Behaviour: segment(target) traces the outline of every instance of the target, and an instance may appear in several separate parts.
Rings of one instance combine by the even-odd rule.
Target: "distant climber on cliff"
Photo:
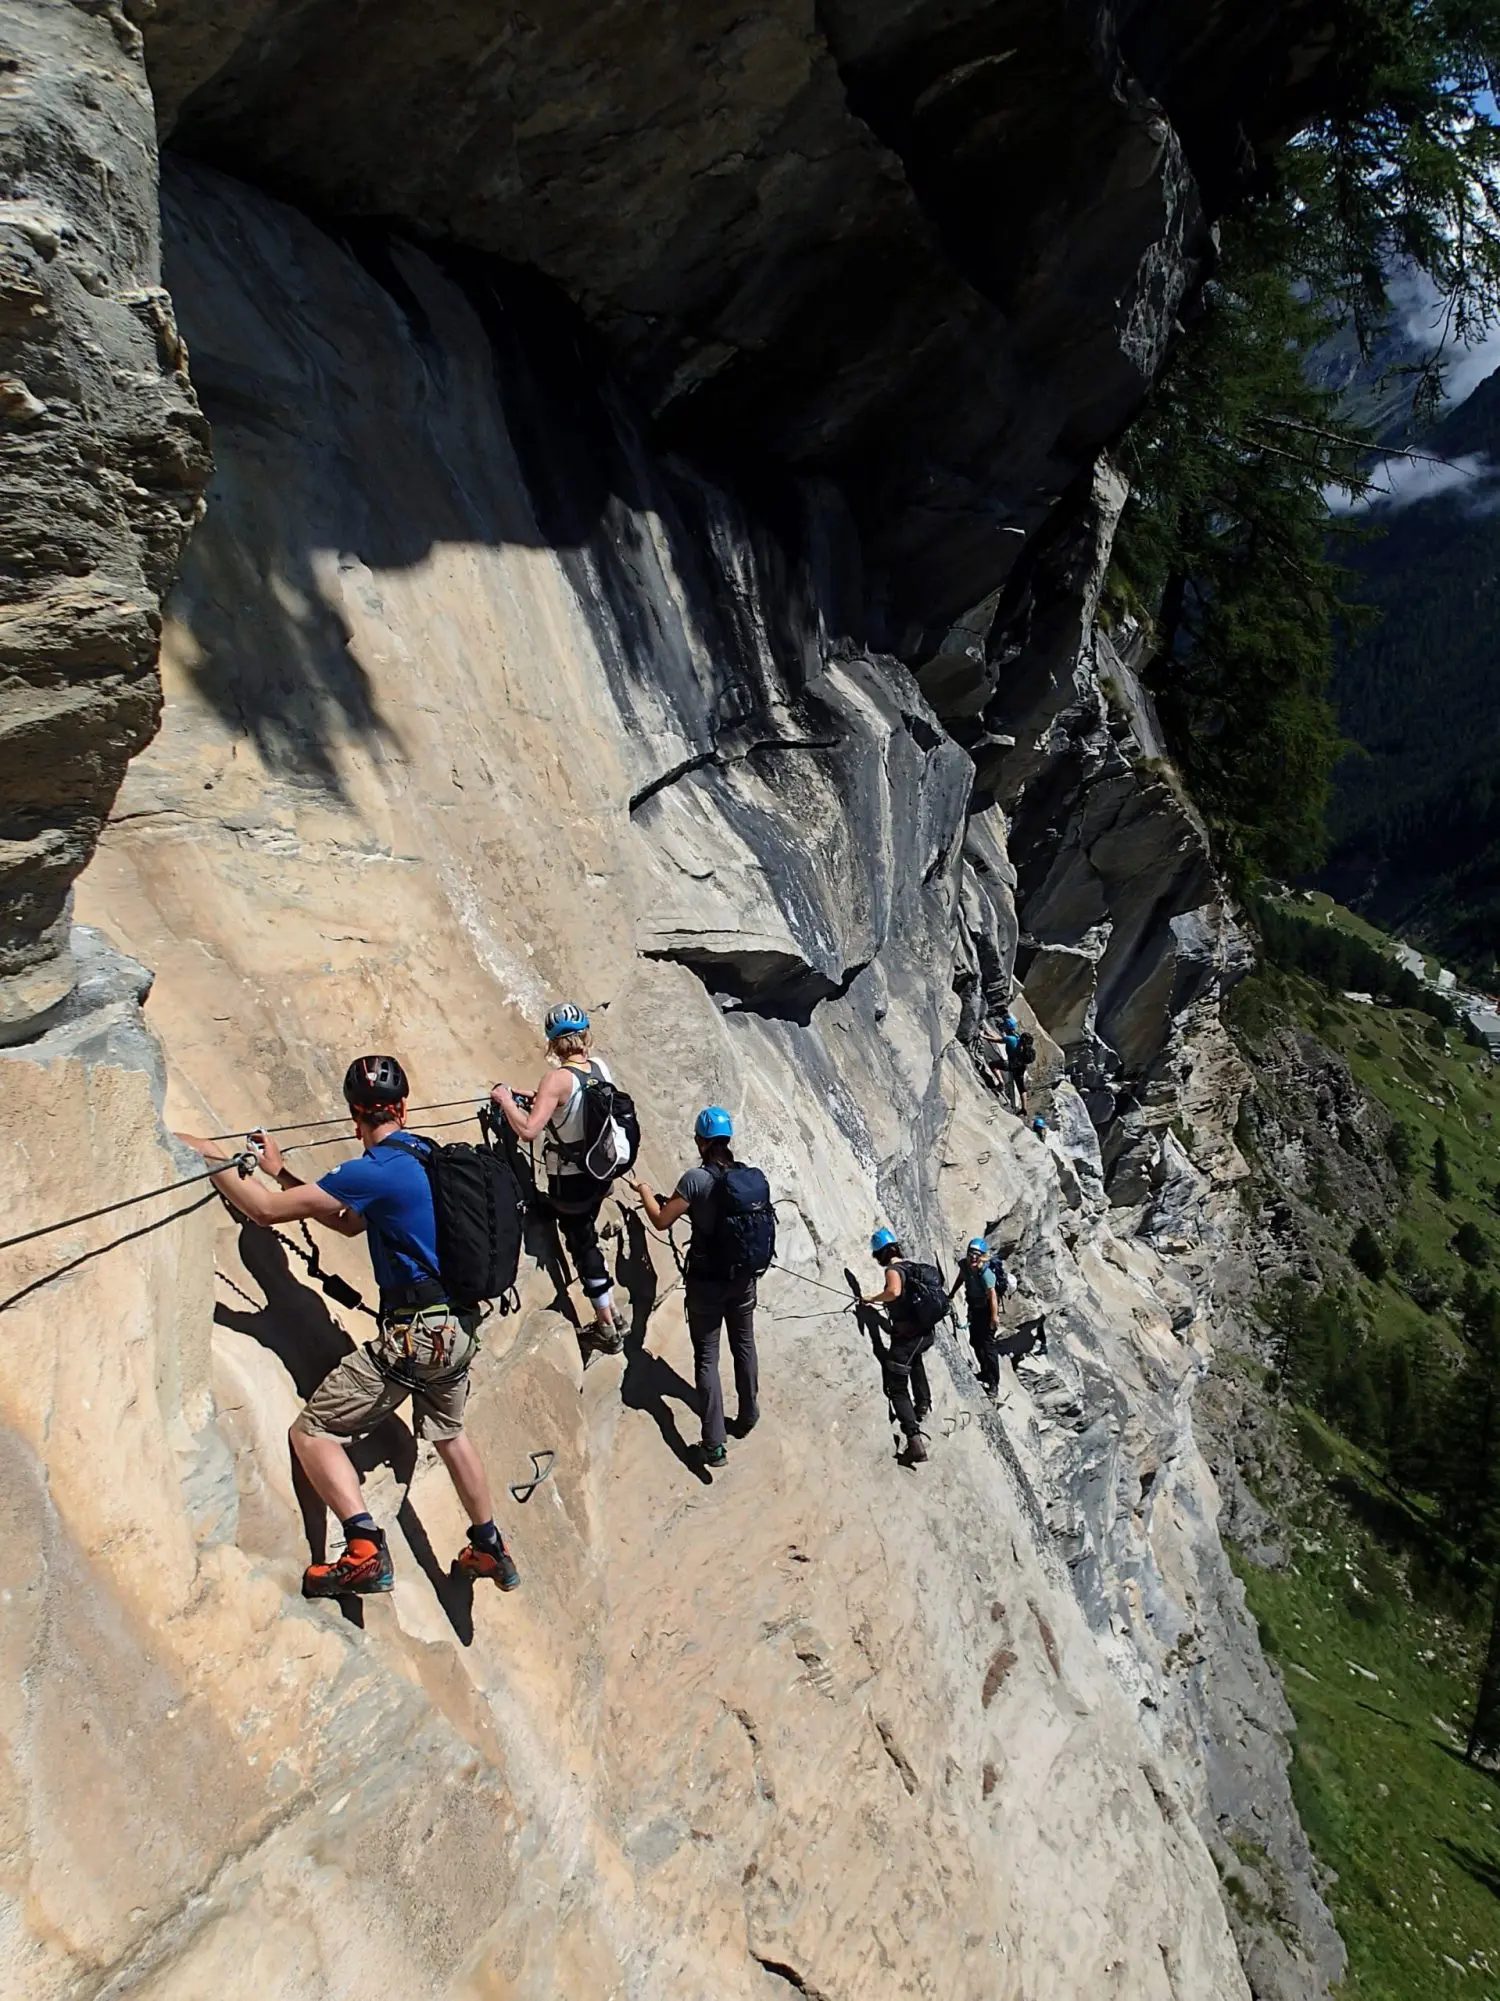
[[[774,1211],[765,1174],[734,1156],[732,1115],[719,1105],[700,1110],[693,1129],[699,1162],[683,1171],[671,1196],[661,1197],[641,1178],[630,1180],[652,1228],[666,1232],[686,1213],[692,1230],[684,1272],[685,1310],[694,1353],[695,1383],[702,1411],[702,1463],[711,1468],[725,1465],[727,1429],[743,1439],[758,1423],[758,1366],[754,1327],[758,1280],[772,1264],[776,1248]],[[727,1329],[736,1386],[737,1412],[733,1425],[726,1428],[720,1372],[721,1331]]]
[[[1013,1053],[1019,1048],[1021,1033],[1018,1021],[1012,1012],[1006,1011],[1000,1017],[998,1027],[992,1027],[987,1024],[979,1031],[980,1040],[996,1052],[992,1061],[995,1080],[1013,1108],[1017,1108],[1014,1070],[1012,1064]]]
[[[1024,1031],[1006,1038],[1006,1056],[1009,1079],[1016,1109],[1024,1116],[1028,1109],[1026,1076],[1036,1057],[1034,1037],[1029,1033]]]
[[[365,1234],[381,1299],[376,1338],[335,1365],[291,1426],[291,1450],[318,1496],[342,1522],[346,1546],[336,1562],[311,1564],[304,1573],[303,1592],[310,1598],[389,1592],[394,1582],[386,1536],[368,1512],[347,1443],[381,1424],[411,1398],[417,1435],[433,1443],[469,1516],[469,1538],[454,1568],[510,1591],[520,1583],[519,1573],[495,1523],[487,1473],[463,1426],[471,1366],[477,1354],[483,1302],[451,1300],[440,1273],[438,1208],[424,1157],[432,1142],[404,1132],[409,1091],[405,1071],[394,1057],[379,1055],[355,1059],[344,1078],[344,1094],[364,1153],[309,1185],[286,1170],[278,1145],[268,1133],[251,1135],[259,1165],[278,1188],[244,1177],[233,1162],[213,1182],[233,1207],[257,1225],[312,1220],[348,1237]],[[209,1161],[226,1158],[217,1143],[179,1135]]]
[[[999,1368],[996,1344],[1000,1322],[1000,1301],[1005,1285],[1003,1263],[991,1252],[986,1238],[976,1237],[970,1241],[959,1273],[947,1295],[950,1303],[960,1288],[964,1290],[970,1342],[978,1365],[979,1379],[985,1392],[993,1399],[998,1395]]]
[[[893,1231],[883,1225],[872,1234],[869,1252],[885,1272],[885,1284],[879,1293],[859,1296],[865,1308],[883,1308],[891,1342],[882,1362],[886,1391],[895,1419],[905,1436],[904,1456],[909,1463],[920,1463],[928,1458],[922,1427],[931,1411],[931,1394],[922,1357],[933,1346],[936,1326],[948,1311],[948,1298],[937,1266],[908,1259]]]
[[[504,1082],[494,1085],[490,1098],[519,1140],[529,1144],[542,1137],[544,1166],[547,1175],[546,1208],[555,1221],[595,1318],[589,1331],[598,1348],[617,1355],[623,1347],[623,1329],[613,1304],[611,1283],[598,1234],[598,1216],[614,1179],[632,1167],[640,1139],[632,1101],[615,1084],[608,1063],[594,1054],[588,1014],[574,1002],[560,1002],[548,1010],[544,1023],[549,1068],[530,1097],[518,1097]]]

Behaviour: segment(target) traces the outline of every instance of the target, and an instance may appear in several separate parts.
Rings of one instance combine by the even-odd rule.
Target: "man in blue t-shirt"
[[[951,1300],[961,1285],[964,1290],[970,1340],[978,1365],[981,1384],[991,1398],[997,1397],[999,1384],[999,1358],[997,1344],[1000,1316],[1001,1275],[992,1259],[987,1239],[977,1237],[969,1242],[964,1262],[949,1294]]]
[[[242,1177],[232,1162],[214,1185],[250,1221],[265,1225],[308,1218],[348,1236],[365,1234],[380,1295],[378,1336],[337,1363],[300,1412],[289,1434],[295,1458],[322,1501],[340,1516],[346,1548],[335,1562],[311,1564],[303,1575],[304,1595],[322,1597],[390,1591],[394,1577],[385,1535],[368,1512],[345,1442],[376,1427],[411,1398],[417,1435],[433,1442],[468,1512],[471,1528],[455,1568],[510,1590],[520,1577],[495,1523],[486,1470],[462,1426],[480,1314],[450,1306],[441,1281],[434,1200],[422,1155],[428,1142],[404,1131],[409,1087],[403,1067],[391,1056],[357,1058],[345,1075],[344,1092],[364,1153],[309,1185],[287,1172],[275,1140],[265,1132],[251,1136],[259,1164],[278,1188]],[[226,1158],[216,1143],[179,1135],[211,1161]]]

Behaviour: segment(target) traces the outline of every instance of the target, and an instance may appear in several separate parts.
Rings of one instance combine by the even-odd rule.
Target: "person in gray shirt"
[[[733,1130],[729,1112],[715,1105],[700,1112],[694,1126],[700,1164],[685,1170],[670,1197],[661,1198],[640,1178],[630,1181],[653,1228],[665,1231],[686,1214],[693,1230],[684,1273],[686,1315],[694,1349],[695,1377],[703,1418],[703,1464],[716,1468],[727,1463],[726,1428],[720,1372],[721,1333],[727,1328],[739,1408],[732,1429],[742,1438],[758,1423],[758,1369],[754,1323],[758,1279],[774,1259],[774,1216],[768,1184],[760,1171],[735,1159],[731,1145]]]

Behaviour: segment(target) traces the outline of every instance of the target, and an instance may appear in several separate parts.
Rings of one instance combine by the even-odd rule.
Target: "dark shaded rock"
[[[996,587],[1055,500],[1133,411],[1163,354],[1178,306],[1212,252],[1191,166],[1156,98],[1182,103],[1213,188],[1231,189],[1287,119],[1288,90],[1316,53],[1317,7],[1273,7],[1230,28],[1228,7],[1206,7],[1187,30],[1176,7],[1023,0],[831,0],[816,10],[784,0],[705,0],[661,14],[557,0],[529,15],[468,0],[387,0],[377,34],[352,35],[345,0],[160,0],[142,12],[163,127],[174,145],[334,214],[389,217],[534,266],[558,280],[608,336],[672,436],[743,453],[747,447],[847,481],[869,545],[893,588],[898,637],[946,622]]]
[[[207,438],[160,275],[152,114],[134,32],[113,9],[61,1],[9,9],[4,40],[7,122],[0,224],[0,565],[5,613],[0,638],[4,699],[0,719],[0,1041],[23,1035],[66,994],[74,975],[68,949],[68,890],[93,848],[128,759],[154,733],[161,699],[155,671],[160,606],[208,472]]]

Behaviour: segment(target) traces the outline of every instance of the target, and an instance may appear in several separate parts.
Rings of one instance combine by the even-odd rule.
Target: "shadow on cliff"
[[[668,1450],[704,1485],[713,1483],[697,1452],[681,1432],[669,1403],[678,1403],[696,1416],[701,1408],[697,1392],[664,1358],[649,1351],[644,1344],[650,1316],[666,1294],[661,1293],[647,1245],[646,1228],[638,1211],[624,1208],[622,1245],[617,1261],[617,1279],[630,1305],[630,1325],[624,1346],[625,1366],[620,1395],[625,1408],[646,1413],[655,1423]]]
[[[215,466],[207,518],[194,536],[168,610],[195,642],[187,672],[230,731],[249,734],[270,771],[345,797],[335,752],[350,740],[377,756],[403,754],[402,738],[382,706],[378,659],[359,657],[355,629],[383,635],[410,625],[409,604],[387,612],[381,575],[421,565],[438,546],[553,550],[589,624],[623,715],[645,691],[666,692],[690,733],[705,739],[766,714],[778,680],[796,692],[821,665],[816,612],[802,556],[810,538],[805,503],[789,478],[757,474],[752,517],[678,462],[657,462],[609,374],[602,345],[568,298],[539,275],[451,248],[420,250],[377,226],[340,226],[337,235],[217,173],[168,158],[162,180],[166,273],[191,350],[193,383],[213,427]],[[713,553],[730,543],[738,553],[733,577]]]
[[[240,1308],[216,1304],[215,1324],[248,1336],[278,1359],[303,1401],[356,1345],[328,1311],[320,1295],[298,1278],[274,1232],[247,1224],[241,1228],[238,1245],[241,1262],[265,1295],[265,1306]],[[362,1482],[383,1466],[402,1495],[396,1520],[413,1558],[427,1578],[462,1646],[473,1640],[472,1584],[441,1564],[409,1493],[417,1464],[417,1442],[409,1426],[393,1415],[368,1433],[348,1441],[350,1457]],[[328,1513],[288,1445],[292,1480],[312,1564],[328,1558]],[[363,1605],[358,1598],[338,1600],[345,1619],[363,1629]]]

